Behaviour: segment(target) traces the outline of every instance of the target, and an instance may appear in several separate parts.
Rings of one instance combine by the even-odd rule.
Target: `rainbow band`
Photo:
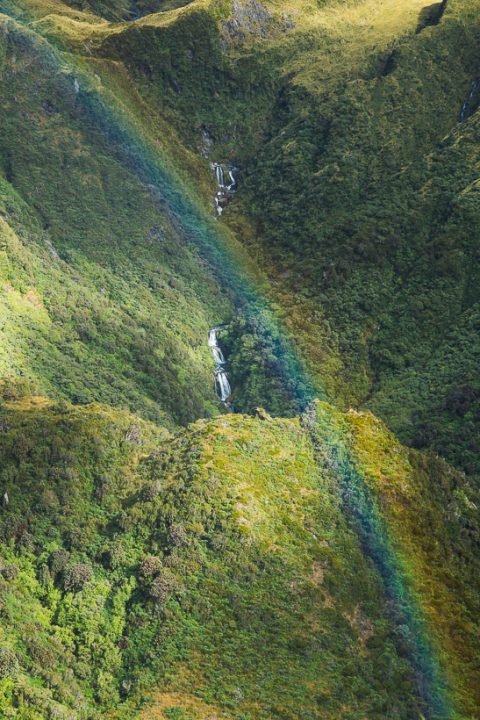
[[[341,430],[328,413],[316,412],[314,422],[306,422],[310,431],[319,464],[326,463],[329,468],[333,468],[337,477],[344,511],[357,535],[365,553],[371,560],[382,580],[385,594],[391,608],[390,618],[406,652],[414,672],[418,694],[424,706],[425,717],[434,720],[447,720],[454,715],[444,676],[435,654],[433,645],[429,638],[428,628],[417,598],[412,590],[405,561],[393,547],[386,523],[380,512],[376,496],[367,486],[352,457],[350,450],[342,436]]]
[[[198,250],[236,306],[254,315],[274,338],[279,351],[278,359],[281,376],[288,390],[304,409],[315,397],[325,397],[325,392],[310,379],[305,364],[299,356],[292,341],[270,308],[265,285],[248,269],[240,251],[234,248],[215,220],[209,217],[200,201],[159,154],[158,148],[118,105],[113,96],[104,91],[100,93],[89,75],[80,65],[75,66],[71,58],[54,48],[43,39],[48,62],[78,85],[77,96],[80,109],[103,134],[117,156],[144,182],[155,186],[163,198],[170,214],[188,241]],[[393,547],[375,498],[358,471],[341,431],[325,414],[308,426],[319,458],[327,456],[338,477],[344,510],[356,532],[365,552],[371,559],[382,580],[385,593],[394,608],[391,619],[408,647],[409,658],[417,681],[418,694],[424,706],[425,717],[431,720],[448,720],[453,715],[442,671],[436,659],[419,603],[410,587],[404,561]],[[14,19],[14,13],[4,0],[0,0],[0,9]],[[34,35],[38,51],[38,35]]]

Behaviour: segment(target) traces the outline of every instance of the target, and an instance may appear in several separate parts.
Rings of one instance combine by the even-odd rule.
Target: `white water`
[[[215,164],[214,166],[216,174],[217,181],[219,188],[223,188],[225,186],[224,181],[224,174],[222,166],[218,164]]]
[[[235,176],[236,168],[229,166],[227,166],[229,181],[226,183],[224,166],[217,163],[212,163],[211,166],[215,173],[218,187],[218,189],[214,197],[214,201],[217,217],[220,217],[225,207],[229,203],[236,191],[237,187],[237,181]]]
[[[222,351],[217,347],[213,347],[212,350],[214,358],[215,364],[217,365],[221,365],[225,364],[225,360]]]
[[[226,374],[224,371],[218,371],[215,375],[216,385],[218,393],[222,402],[226,403],[231,394],[231,387]]]
[[[218,328],[213,328],[209,331],[208,338],[208,345],[212,350],[215,366],[215,387],[219,397],[223,403],[227,404],[227,401],[231,394],[231,387],[226,373],[224,367],[226,361],[218,344],[217,334]]]

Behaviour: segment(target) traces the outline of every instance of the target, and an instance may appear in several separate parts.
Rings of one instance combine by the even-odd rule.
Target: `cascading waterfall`
[[[474,100],[478,94],[480,90],[480,79],[478,78],[472,81],[470,93],[468,97],[465,101],[462,107],[460,114],[460,122],[465,122],[469,115],[471,110],[472,104]]]
[[[225,405],[228,406],[227,401],[231,394],[231,388],[225,368],[226,361],[218,344],[217,333],[219,328],[215,327],[210,330],[208,336],[208,344],[212,351],[215,365],[215,386],[218,396]]]
[[[218,187],[218,189],[214,197],[215,208],[217,217],[220,217],[224,209],[229,203],[236,191],[237,187],[237,181],[235,175],[237,170],[234,166],[229,166],[225,169],[221,164],[216,163],[212,163],[211,166],[215,173]],[[227,171],[228,174],[229,182],[226,182],[225,175]]]
[[[76,96],[75,117],[88,118],[103,136],[114,154],[144,182],[157,189],[188,241],[197,248],[219,280],[228,289],[236,302],[251,309],[271,330],[278,343],[278,362],[282,380],[292,386],[296,396],[304,405],[319,394],[325,396],[324,390],[309,375],[295,345],[285,333],[285,329],[271,310],[269,301],[264,296],[265,289],[250,272],[249,266],[243,267],[243,254],[233,251],[190,193],[189,189],[171,169],[171,165],[162,155],[157,144],[139,130],[139,126],[106,88],[100,92],[87,71],[85,64],[77,63],[70,54],[61,53],[43,41],[39,43],[35,34],[35,52],[49,70],[66,87],[67,82],[73,83],[73,90]],[[411,616],[417,613],[423,617],[423,609],[415,594],[404,591],[403,585],[409,586],[408,576],[404,576],[401,558],[394,552],[388,552],[388,570],[386,561],[378,557],[383,534],[388,535],[388,529],[368,522],[368,503],[362,503],[361,513],[357,512],[352,501],[347,509],[358,525],[364,525],[358,531],[359,537],[370,545],[370,554],[381,575],[385,589],[394,608],[405,621],[403,630],[411,636],[415,646],[416,670],[419,677],[419,694],[427,704],[425,716],[429,718],[450,718],[452,714],[437,708],[450,699],[443,677],[443,667],[448,657],[442,658],[438,675],[429,665],[436,662],[436,655],[428,646],[429,630]],[[215,382],[219,397],[229,398],[231,391],[223,364],[216,362],[224,357],[215,353]],[[366,482],[358,472],[353,478],[347,465],[341,463],[344,472],[343,495],[349,494],[351,485],[363,489]],[[223,199],[214,202],[221,209],[236,190],[235,168],[227,172],[232,183],[228,186],[222,185],[218,192]],[[343,451],[349,456],[350,448],[342,439],[342,434],[331,425],[329,438],[333,433],[337,444],[336,453]],[[462,121],[467,118],[480,87],[472,84],[471,93],[461,114]],[[2,12],[16,15],[16,7],[0,0]],[[215,327],[209,334],[209,346],[219,350]],[[218,180],[225,182],[224,172],[217,174],[217,167],[213,165]],[[23,14],[17,19],[26,26],[28,18]],[[33,35],[29,24],[27,39],[31,43]],[[396,574],[402,582],[397,583]],[[222,374],[219,380],[217,370]]]

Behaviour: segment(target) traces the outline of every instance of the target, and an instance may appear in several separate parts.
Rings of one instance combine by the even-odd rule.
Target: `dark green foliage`
[[[284,339],[271,329],[262,319],[261,313],[256,314],[251,313],[238,316],[234,322],[224,328],[218,335],[228,360],[228,370],[233,388],[233,393],[230,400],[237,412],[252,413],[258,407],[266,408],[274,415],[292,416],[301,412],[304,408],[308,399],[308,390],[304,385],[300,375],[295,376],[294,366],[289,364],[285,357],[287,350]]]
[[[84,589],[87,584],[92,578],[92,569],[89,564],[80,562],[66,568],[63,586],[66,592],[77,592]]]
[[[0,679],[5,679],[14,676],[18,670],[18,661],[16,656],[13,651],[6,647],[0,647]]]
[[[179,129],[186,144],[197,152],[202,148],[202,134],[208,132],[211,160],[231,159],[240,168],[239,192],[223,216],[273,281],[283,316],[288,318],[310,369],[344,403],[367,403],[410,442],[431,422],[430,444],[456,464],[468,445],[477,445],[478,424],[446,419],[444,391],[437,380],[440,364],[446,387],[471,383],[470,357],[476,355],[479,341],[465,329],[478,301],[478,201],[476,189],[478,118],[473,105],[468,123],[459,124],[460,110],[480,72],[478,57],[480,30],[474,1],[461,4],[440,3],[426,7],[404,31],[391,37],[372,10],[372,28],[379,27],[371,40],[353,32],[340,15],[332,34],[305,22],[267,40],[247,34],[239,46],[224,34],[229,17],[228,2],[222,12],[196,7],[171,23],[128,28],[101,41],[99,54],[124,59],[145,101]],[[290,389],[279,389],[275,378],[276,348],[249,323],[231,346],[231,370],[236,379],[235,407],[249,410],[260,403],[275,412],[291,413]],[[449,338],[455,334],[469,351],[452,362]],[[318,358],[318,342],[328,347],[323,358]],[[345,24],[344,44],[337,42]],[[417,403],[420,376],[422,404]],[[270,388],[264,380],[274,372]]]
[[[352,478],[335,458],[313,447],[311,434],[296,420],[272,420],[271,415],[296,415],[310,397],[304,369],[284,340],[288,327],[312,374],[342,402],[368,402],[409,444],[436,450],[472,474],[479,472],[478,174],[480,127],[474,102],[460,127],[459,112],[478,69],[480,30],[473,0],[425,9],[397,31],[381,12],[359,29],[349,23],[360,3],[350,1],[324,24],[315,15],[326,3],[196,2],[187,10],[115,26],[39,0],[28,29],[3,18],[0,41],[0,192],[0,497],[8,493],[0,508],[0,710],[16,720],[134,718],[155,687],[166,695],[160,713],[176,720],[198,719],[187,698],[235,720],[417,720],[424,709],[418,698],[412,633],[391,605],[402,601],[381,577],[349,523],[341,495],[351,491]],[[358,442],[359,478],[369,483],[382,530],[392,543],[389,563],[412,563],[411,581],[437,646],[435,656],[448,677],[461,719],[475,716],[478,673],[475,640],[478,530],[476,496],[466,479],[432,458],[410,457],[373,420]],[[215,185],[209,161],[234,162],[240,168],[237,194],[222,216],[260,267],[251,307],[235,307],[181,229],[181,221],[145,177],[144,135],[166,163],[180,164],[209,210]],[[172,437],[140,416],[170,427],[218,414],[206,330],[226,321],[219,340],[228,358],[235,410],[257,414],[200,421]],[[184,4],[92,1],[70,4],[114,20]],[[127,146],[117,114],[138,129],[138,146]],[[112,117],[95,112],[107,97]],[[348,423],[363,423],[365,416],[351,412]],[[334,410],[327,409],[327,426],[332,429]],[[82,85],[71,68],[82,67]],[[272,324],[266,306],[280,316]]]

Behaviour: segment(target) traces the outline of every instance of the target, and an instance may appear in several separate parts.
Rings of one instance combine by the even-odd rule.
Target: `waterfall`
[[[234,175],[234,170],[232,169],[230,170],[229,171],[230,183],[227,187],[227,189],[231,192],[235,192],[236,190],[237,184],[236,179]]]
[[[219,347],[214,347],[212,348],[215,364],[217,365],[221,365],[225,364],[225,360],[222,352]]]
[[[219,188],[221,188],[225,187],[224,180],[224,174],[222,166],[218,164],[215,164],[215,169],[217,181]]]
[[[224,366],[226,362],[223,354],[218,344],[217,334],[219,327],[211,328],[208,334],[208,346],[211,348],[215,365],[214,375],[215,373],[215,389],[221,401],[228,407],[227,401],[231,394],[231,387]]]
[[[214,201],[217,218],[220,217],[224,209],[228,204],[237,190],[236,168],[230,165],[224,166],[218,163],[211,163],[211,168],[215,173],[218,189],[214,196]],[[228,173],[228,183],[226,180],[226,173]]]
[[[463,104],[460,114],[460,122],[463,123],[467,118],[471,109],[471,105],[477,94],[480,89],[480,80],[478,78],[472,81],[470,93],[468,97]]]
[[[226,373],[222,370],[218,370],[215,374],[216,385],[219,396],[222,402],[226,403],[231,394],[231,388]]]

